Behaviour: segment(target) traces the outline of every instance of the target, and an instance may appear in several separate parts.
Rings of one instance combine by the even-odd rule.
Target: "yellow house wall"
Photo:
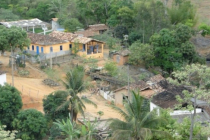
[[[43,45],[36,44],[32,44],[29,46],[29,50],[36,52],[37,52],[37,48],[35,47],[39,46],[39,51],[41,54],[41,47],[43,47],[44,51],[43,49],[43,53],[47,54],[45,53],[50,53],[50,47],[53,47],[53,52],[60,52],[61,51],[60,48],[61,45],[63,46],[62,51],[68,51],[69,49],[69,43],[64,43],[60,44],[50,45],[43,46]],[[32,50],[32,45],[34,45],[34,50]]]
[[[87,58],[103,58],[103,54],[104,44],[101,44],[102,48],[102,53],[90,54],[87,55],[87,45],[86,43],[86,49],[84,52],[83,49],[83,44],[79,43],[78,46],[79,44],[79,50],[77,54],[79,56],[83,56]],[[97,42],[93,42],[89,44],[88,45],[97,45]],[[75,43],[71,43],[72,45],[72,51],[73,49],[74,51],[73,47],[75,47]],[[74,53],[73,51],[71,52]]]

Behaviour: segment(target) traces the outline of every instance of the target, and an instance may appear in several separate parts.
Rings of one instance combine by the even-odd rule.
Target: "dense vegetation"
[[[8,85],[2,86],[0,84],[0,120],[3,125],[6,125],[8,130],[12,130],[12,122],[17,115],[20,110],[22,107],[22,100],[20,95],[21,93],[15,88]]]
[[[59,18],[59,22],[68,32],[74,32],[79,28],[86,28],[89,24],[106,23],[111,29],[102,35],[95,36],[94,38],[104,41],[110,49],[121,50],[123,45],[130,50],[129,64],[134,65],[143,65],[147,68],[161,67],[164,76],[172,76],[169,80],[172,84],[188,86],[191,90],[183,92],[184,98],[177,97],[181,104],[188,102],[187,110],[195,110],[197,104],[192,104],[190,98],[202,99],[209,96],[210,78],[209,74],[210,70],[206,66],[192,63],[204,63],[203,59],[197,54],[194,44],[190,42],[191,37],[196,33],[195,26],[197,21],[196,16],[196,10],[190,1],[182,0],[174,0],[171,7],[168,8],[165,3],[155,0],[56,0],[5,0],[0,2],[0,21],[10,21],[22,19],[38,18],[49,23],[53,17]],[[50,129],[51,140],[58,137],[71,139],[82,138],[90,140],[99,138],[97,127],[97,122],[84,121],[84,125],[79,125],[76,121],[79,113],[85,118],[85,103],[93,104],[96,108],[96,104],[84,96],[78,95],[88,87],[88,83],[84,79],[85,69],[81,66],[77,66],[66,73],[66,77],[63,83],[66,89],[65,91],[57,91],[47,96],[43,101],[43,106],[45,115],[33,109],[25,110],[20,111],[22,104],[20,93],[17,89],[8,85],[0,86],[0,124],[5,125],[0,127],[0,138],[10,137],[13,138],[15,134],[1,130],[6,126],[8,130],[18,130],[16,137],[25,140],[42,139],[46,134],[48,129]],[[117,111],[123,118],[123,120],[115,119],[110,119],[110,128],[109,137],[116,139],[133,139],[137,140],[144,139],[151,139],[155,140],[168,139],[174,139],[181,140],[197,138],[206,135],[201,131],[202,126],[194,121],[196,113],[193,113],[192,119],[184,119],[183,123],[179,124],[171,118],[167,110],[155,111],[149,112],[149,102],[137,93],[131,92],[132,100],[127,100],[124,106],[124,110],[113,105],[110,106]],[[0,25],[0,49],[2,52],[12,49],[13,52],[17,48],[21,49],[29,44],[26,32],[16,27],[7,28]],[[128,79],[126,73],[122,74],[117,67],[115,63],[111,61],[107,61],[104,67],[109,75],[115,77],[121,75],[119,79]],[[199,27],[203,36],[210,34],[210,26],[203,23]],[[94,69],[97,61],[93,59],[87,59],[84,62],[90,65],[90,69]],[[128,35],[128,40],[124,40],[124,35]]]
[[[19,138],[23,140],[34,140],[41,139],[46,135],[47,129],[47,123],[46,119],[42,113],[34,109],[26,109],[28,110],[24,110],[20,111],[14,120],[12,124],[13,124],[14,129],[18,131],[17,136],[17,138]]]

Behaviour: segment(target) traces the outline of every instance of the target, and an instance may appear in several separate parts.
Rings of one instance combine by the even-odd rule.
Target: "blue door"
[[[39,55],[39,46],[36,47],[37,55]]]
[[[44,50],[42,46],[41,48],[41,52],[44,53]]]

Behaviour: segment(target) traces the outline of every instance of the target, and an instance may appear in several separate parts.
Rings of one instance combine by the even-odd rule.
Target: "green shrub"
[[[62,105],[62,103],[66,101],[68,94],[66,91],[57,91],[55,92],[54,92],[50,94],[46,97],[43,100],[43,106],[46,118],[47,118],[48,122],[52,122],[56,120],[57,119],[63,119],[68,117],[69,112],[68,107],[69,107],[68,104],[67,104],[63,106]],[[58,109],[59,105],[61,108]]]
[[[27,76],[31,73],[27,70],[19,70],[18,72],[20,76]]]
[[[42,113],[34,109],[28,109],[19,112],[16,119],[12,122],[14,128],[18,131],[17,136],[17,138],[19,138],[23,140],[40,140],[44,137],[46,132],[47,132],[47,123],[46,119]]]
[[[7,129],[10,130],[12,129],[12,125],[11,123],[17,115],[19,111],[22,107],[22,100],[20,95],[21,93],[14,87],[10,86],[6,84],[5,86],[1,86],[0,84],[0,119],[2,124],[7,126]]]
[[[22,63],[19,63],[19,67],[25,68],[26,64]]]
[[[104,68],[108,73],[109,75],[113,76],[117,75],[118,70],[117,72],[117,66],[115,62],[109,61],[110,62],[106,62]]]

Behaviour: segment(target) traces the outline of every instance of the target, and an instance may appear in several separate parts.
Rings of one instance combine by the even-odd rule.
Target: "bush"
[[[104,68],[108,73],[109,75],[113,76],[117,75],[118,70],[117,72],[117,66],[115,62],[109,61],[111,62],[106,62]]]
[[[28,76],[30,72],[27,70],[19,70],[18,72],[20,76]]]
[[[28,109],[26,110],[20,111],[17,117],[12,123],[14,128],[18,131],[17,136],[17,138],[19,138],[23,140],[40,140],[44,137],[46,132],[47,132],[47,123],[46,119],[42,113],[34,109]]]
[[[63,106],[61,106],[63,104],[61,103],[65,102],[68,95],[68,93],[64,91],[57,91],[55,92],[54,92],[50,94],[46,97],[43,100],[43,106],[45,114],[46,117],[48,122],[52,122],[56,120],[57,119],[63,119],[68,117],[69,112],[68,107],[69,107],[68,104],[67,104]],[[59,110],[58,107],[60,106],[62,107]]]
[[[2,124],[7,126],[7,129],[10,130],[12,129],[12,125],[11,123],[17,115],[19,111],[22,107],[22,100],[20,94],[21,94],[15,87],[9,86],[7,83],[5,86],[1,86],[0,84],[0,119]]]

